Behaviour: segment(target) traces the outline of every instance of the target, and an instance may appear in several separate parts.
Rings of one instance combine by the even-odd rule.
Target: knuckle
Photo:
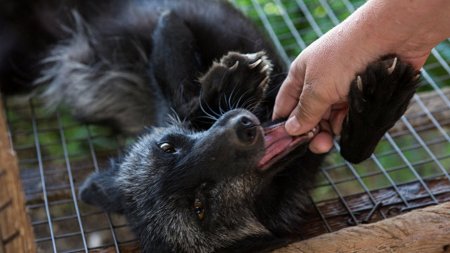
[[[314,83],[308,82],[310,83],[306,83],[304,88],[303,89],[302,96],[307,100],[314,102],[318,102],[322,103],[327,102],[327,97],[325,93],[324,94],[324,89],[320,89],[316,83]]]
[[[298,106],[298,118],[309,123],[310,122],[314,120],[317,116],[314,112],[313,108],[311,107],[309,103],[305,103],[301,101]]]
[[[308,81],[303,88],[302,95],[304,94],[308,99],[314,102],[324,104],[330,105],[342,100],[340,93],[336,89],[337,85],[333,82],[329,82],[323,81],[319,82],[313,81]]]

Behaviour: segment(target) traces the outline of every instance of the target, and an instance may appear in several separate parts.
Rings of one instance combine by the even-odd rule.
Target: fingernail
[[[294,117],[289,118],[285,125],[286,131],[291,135],[295,135],[299,133],[301,126],[296,116],[292,116]]]

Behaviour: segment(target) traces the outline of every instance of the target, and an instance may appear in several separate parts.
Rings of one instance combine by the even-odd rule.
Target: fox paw
[[[249,54],[243,54],[235,52],[231,52],[221,58],[219,62],[215,62],[208,72],[200,79],[202,86],[202,99],[207,102],[209,107],[220,107],[221,110],[228,110],[238,108],[244,108],[251,111],[256,108],[263,97],[267,89],[272,69],[272,65],[268,59],[264,52],[260,52]]]
[[[354,163],[358,163],[368,158],[373,152],[377,144],[383,136],[396,122],[403,115],[406,110],[410,100],[414,94],[418,85],[419,76],[418,72],[410,65],[402,61],[397,57],[391,55],[384,57],[380,60],[369,65],[363,73],[357,75],[351,84],[348,96],[349,110],[343,124],[340,142],[342,156],[347,160]]]

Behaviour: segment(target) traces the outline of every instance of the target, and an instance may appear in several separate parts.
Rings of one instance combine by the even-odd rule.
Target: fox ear
[[[99,206],[106,211],[111,212],[123,212],[122,203],[122,195],[120,189],[116,184],[115,179],[117,177],[116,173],[118,168],[118,164],[112,163],[112,167],[105,171],[100,172],[96,172],[89,176],[85,181],[80,188],[79,193],[79,198],[86,203],[93,205]]]

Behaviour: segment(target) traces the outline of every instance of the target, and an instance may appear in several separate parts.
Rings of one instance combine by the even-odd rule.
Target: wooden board
[[[9,140],[3,107],[3,103],[0,98],[0,253],[7,253],[36,252],[33,233],[31,224],[25,208],[24,197],[21,184],[17,159],[14,151],[13,151]]]
[[[386,252],[393,253],[450,253],[450,202],[439,205],[413,211],[409,213],[367,225],[362,225],[346,228],[336,232],[319,236],[311,239],[291,244],[283,248],[274,251],[274,253],[359,253],[382,253]]]

